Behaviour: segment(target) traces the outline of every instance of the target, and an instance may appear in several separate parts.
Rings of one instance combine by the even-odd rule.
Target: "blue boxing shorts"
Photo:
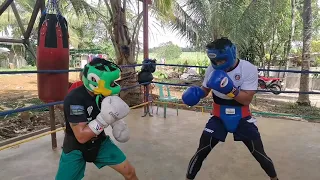
[[[238,125],[236,129],[233,133],[234,139],[234,141],[238,141],[255,140],[261,137],[257,126],[255,125],[256,119],[250,116],[245,118],[241,118]],[[222,142],[225,142],[228,132],[223,122],[219,117],[213,116],[212,116],[207,123],[204,129],[203,133],[207,134],[217,139]]]

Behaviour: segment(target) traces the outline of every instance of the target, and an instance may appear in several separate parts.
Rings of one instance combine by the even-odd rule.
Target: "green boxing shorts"
[[[66,154],[62,151],[61,157],[60,159],[58,171],[56,175],[56,180],[81,180],[84,176],[84,174],[86,166],[86,162],[84,159],[80,150],[74,150]],[[122,151],[114,144],[110,138],[111,137],[107,137],[101,145],[96,161],[92,162],[96,165],[96,167],[100,169],[105,166],[115,165],[120,164],[126,160],[126,157]]]

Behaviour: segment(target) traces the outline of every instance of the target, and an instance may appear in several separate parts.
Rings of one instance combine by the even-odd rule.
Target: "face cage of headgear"
[[[220,49],[208,48],[207,51],[207,55],[209,58],[214,69],[223,70],[227,70],[231,68],[234,64],[236,60],[236,46],[234,45],[230,45],[232,46],[225,46],[225,48],[224,49]],[[226,61],[222,64],[217,65],[219,64],[216,63],[220,61]]]

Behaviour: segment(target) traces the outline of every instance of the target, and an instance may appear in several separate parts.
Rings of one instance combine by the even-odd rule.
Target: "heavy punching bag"
[[[39,24],[38,35],[37,58],[37,70],[69,70],[69,42],[68,27],[66,19],[60,14],[56,0],[49,0],[46,11],[42,13]],[[64,73],[38,73],[37,77],[38,85],[38,93],[39,99],[46,103],[58,101],[62,101],[66,95],[68,91],[68,72]],[[50,13],[49,8],[55,8],[57,13],[53,13],[52,9]]]

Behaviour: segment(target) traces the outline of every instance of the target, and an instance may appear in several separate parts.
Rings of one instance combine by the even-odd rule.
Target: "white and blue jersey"
[[[235,68],[228,72],[227,73],[228,75],[232,80],[235,86],[242,90],[257,90],[258,84],[258,68],[249,62],[244,60],[239,60],[238,63]],[[223,105],[230,105],[241,106],[241,104],[226,95],[214,90],[212,90],[215,103]],[[202,86],[207,88],[207,83],[209,79],[211,74],[214,70],[214,68],[210,65],[206,70],[205,76],[203,81]]]

